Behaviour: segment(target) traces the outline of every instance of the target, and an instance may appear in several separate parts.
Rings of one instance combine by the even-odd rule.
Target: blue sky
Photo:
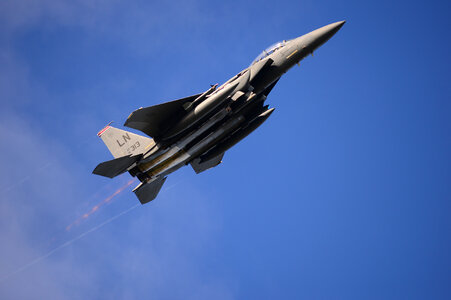
[[[145,1],[4,1],[0,4],[0,258],[0,298],[7,299],[348,299],[450,299],[451,295],[451,159],[450,18],[449,1],[244,1],[234,2],[212,1],[151,2]],[[223,164],[198,176],[187,166],[170,176],[156,201],[141,207],[128,185],[127,174],[111,180],[90,174],[97,163],[112,157],[95,133],[111,120],[120,128],[130,111],[204,91],[212,84],[221,83],[242,70],[267,46],[280,40],[293,38],[330,23],[344,19],[348,22],[331,40],[283,77],[266,101],[277,110],[258,130],[225,154]],[[124,191],[109,199],[120,188]]]

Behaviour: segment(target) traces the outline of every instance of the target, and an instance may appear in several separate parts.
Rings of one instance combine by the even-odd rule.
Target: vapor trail
[[[140,205],[139,203],[129,208],[114,216],[102,223],[85,232],[74,238],[66,242],[50,251],[46,254],[37,258],[36,259],[21,267],[9,274],[5,276],[0,279],[0,283],[4,281],[10,277],[19,273],[27,269],[32,266],[48,257],[57,251],[63,248],[68,246],[74,242],[93,232],[97,230],[118,218],[123,215],[134,209]]]
[[[73,226],[78,225],[84,220],[86,219],[95,212],[102,206],[109,203],[115,196],[119,195],[122,191],[136,181],[134,180],[136,179],[132,179],[127,182],[127,183],[120,187],[112,194],[104,199],[96,205],[92,207],[90,211],[84,214],[72,223],[70,224],[66,227],[66,231],[69,231]]]
[[[137,204],[125,210],[96,226],[74,238],[64,243],[50,251],[44,255],[39,257],[25,265],[12,272],[4,277],[0,278],[0,283],[2,283],[9,278],[25,270],[43,260],[50,256],[57,251],[63,248],[68,246],[74,242],[95,231],[101,228],[111,222],[141,205],[142,204],[138,203]],[[171,185],[164,189],[164,191],[170,190],[184,180],[180,180],[172,185]],[[131,184],[129,180],[129,182],[127,182],[127,186]],[[123,189],[120,188],[122,192]]]
[[[44,170],[49,167],[55,164],[58,161],[50,159],[48,162],[34,170],[29,171],[28,174],[20,179],[14,180],[16,181],[8,186],[2,186],[0,189],[0,193],[4,193],[6,194],[12,190],[20,186],[29,180],[34,176],[36,176]],[[88,143],[92,140],[94,140],[94,138],[90,137],[81,142],[77,144],[76,148],[79,148]]]
[[[30,175],[27,175],[16,181],[12,184],[1,188],[1,193],[7,193],[17,187],[21,185],[27,181],[30,180],[32,176]],[[47,168],[53,164],[53,163],[55,163],[50,161],[33,171],[31,171],[31,173],[35,173],[33,176],[34,176]]]

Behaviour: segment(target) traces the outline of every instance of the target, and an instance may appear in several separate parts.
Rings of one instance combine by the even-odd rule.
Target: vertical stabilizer
[[[132,155],[133,156],[144,153],[155,145],[154,140],[150,138],[136,134],[107,125],[105,128],[104,128],[97,134],[102,140],[115,158]]]

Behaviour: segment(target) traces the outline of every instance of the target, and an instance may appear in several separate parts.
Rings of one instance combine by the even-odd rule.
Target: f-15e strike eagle
[[[320,28],[302,36],[275,44],[264,51],[255,59],[249,67],[243,70],[219,87],[215,85],[202,93],[177,100],[136,110],[129,116],[124,125],[142,132],[150,137],[142,136],[106,125],[98,134],[116,159],[100,163],[92,173],[112,178],[127,171],[141,182],[133,191],[143,205],[156,197],[168,175],[183,166],[190,164],[196,173],[200,173],[221,163],[224,153],[262,124],[273,112],[274,108],[269,109],[264,103],[268,95],[284,73],[328,40],[344,25],[345,21],[340,21]]]

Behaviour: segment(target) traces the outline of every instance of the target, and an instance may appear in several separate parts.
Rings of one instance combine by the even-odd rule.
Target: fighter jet
[[[327,41],[344,25],[345,21],[340,21],[320,28],[296,38],[276,43],[265,50],[246,68],[220,86],[214,85],[203,93],[149,107],[137,109],[129,115],[124,126],[140,131],[148,136],[143,136],[107,125],[98,134],[113,155],[115,159],[101,163],[94,169],[93,173],[111,178],[128,171],[130,175],[139,179],[140,183],[133,191],[142,204],[152,201],[158,194],[168,175],[185,165],[190,164],[197,174],[221,164],[224,153],[256,129],[273,113],[274,109],[265,104],[265,100],[283,74]]]

